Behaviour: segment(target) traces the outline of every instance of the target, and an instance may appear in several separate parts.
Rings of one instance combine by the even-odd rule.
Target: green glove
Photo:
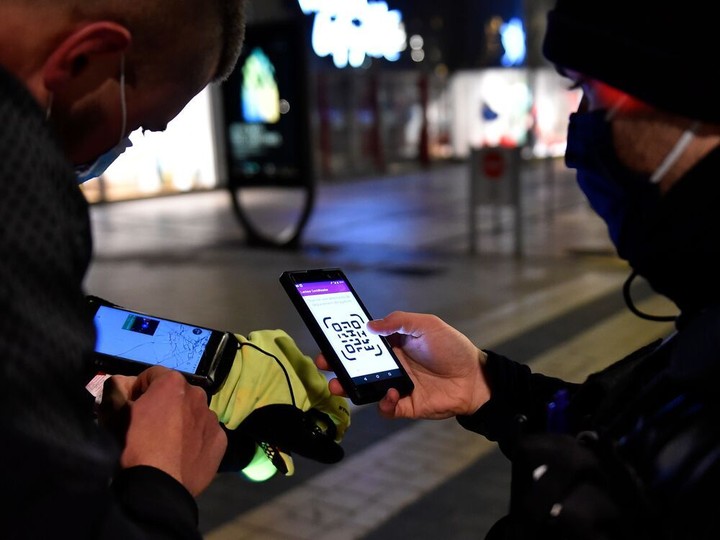
[[[240,345],[229,374],[218,391],[211,398],[210,406],[226,429],[229,441],[225,468],[241,468],[247,477],[256,480],[269,479],[268,459],[274,466],[274,470],[290,476],[294,471],[292,452],[323,463],[334,463],[343,458],[343,451],[339,444],[351,422],[347,399],[330,394],[325,377],[315,366],[311,359],[300,351],[292,338],[283,330],[259,330],[249,334],[247,338],[237,335]],[[266,471],[254,477],[258,468]],[[248,449],[249,444],[258,445]]]

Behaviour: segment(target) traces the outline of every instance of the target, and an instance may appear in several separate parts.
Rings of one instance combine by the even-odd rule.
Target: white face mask
[[[92,162],[87,164],[80,165],[75,167],[75,173],[79,184],[102,175],[111,164],[128,148],[132,146],[132,143],[125,133],[127,122],[127,110],[125,94],[125,69],[124,62],[125,58],[123,53],[121,57],[120,88],[120,98],[122,118],[122,122],[119,141],[114,147],[101,155]]]
[[[673,165],[677,162],[691,142],[700,126],[700,121],[695,121],[690,127],[685,130],[674,146],[662,162],[651,176],[650,180],[654,183],[659,183]]]

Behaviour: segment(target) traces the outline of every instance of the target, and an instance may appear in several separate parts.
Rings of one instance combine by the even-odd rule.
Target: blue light
[[[501,59],[501,64],[506,67],[517,65],[521,65],[524,61],[526,54],[526,46],[525,33],[522,22],[519,18],[514,17],[500,26],[500,35],[502,44],[505,51]]]

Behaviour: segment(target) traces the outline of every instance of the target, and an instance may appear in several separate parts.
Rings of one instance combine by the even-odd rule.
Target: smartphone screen
[[[222,363],[232,362],[236,351],[225,349],[231,335],[225,332],[136,312],[112,305],[97,304],[95,308],[94,319],[97,337],[95,349],[97,367],[110,373],[136,374],[150,366],[158,365],[182,372],[194,383],[207,387],[216,387],[218,370]]]
[[[207,348],[212,334],[211,330],[174,321],[156,318],[108,306],[100,306],[94,317],[97,333],[96,351],[108,355],[121,357],[143,363],[162,366],[192,374],[196,373]]]
[[[285,272],[280,279],[324,354],[335,370],[338,378],[354,403],[365,403],[379,400],[389,388],[395,387],[404,395],[412,389],[412,383],[384,338],[371,333],[365,328],[370,316],[344,274],[338,269]]]

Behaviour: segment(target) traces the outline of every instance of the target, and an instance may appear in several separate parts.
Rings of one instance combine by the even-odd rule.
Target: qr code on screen
[[[366,353],[376,356],[382,355],[382,350],[378,344],[372,344],[365,328],[365,319],[359,314],[353,313],[343,320],[333,320],[333,317],[325,317],[323,320],[325,327],[334,331],[342,345],[341,352],[345,359],[350,361],[357,360],[361,354]]]

